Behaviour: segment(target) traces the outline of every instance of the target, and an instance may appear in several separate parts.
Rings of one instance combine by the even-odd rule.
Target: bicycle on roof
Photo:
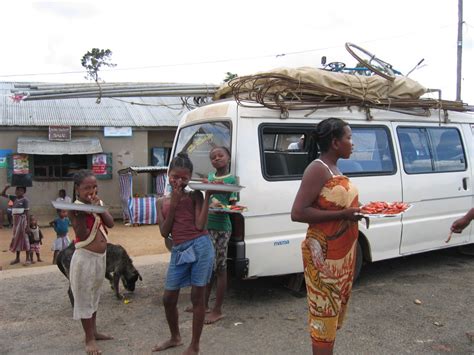
[[[346,64],[342,62],[321,63],[324,65],[323,69],[328,71],[339,72],[369,76],[373,75],[374,73],[388,80],[392,81],[395,79],[395,75],[402,75],[402,73],[394,68],[391,64],[378,58],[373,54],[361,47],[352,43],[348,42],[345,45],[346,50],[356,59],[358,60],[358,64],[354,67],[346,67]]]

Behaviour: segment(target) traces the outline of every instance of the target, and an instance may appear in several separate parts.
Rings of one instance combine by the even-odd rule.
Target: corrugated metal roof
[[[88,98],[84,99],[74,99],[14,102],[11,98],[11,90],[15,83],[11,82],[0,82],[0,126],[39,126],[62,125],[93,127],[101,127],[105,126],[116,127],[176,127],[182,115],[188,111],[182,104],[180,97],[141,97],[121,99],[102,98],[101,103],[97,104],[95,99]]]

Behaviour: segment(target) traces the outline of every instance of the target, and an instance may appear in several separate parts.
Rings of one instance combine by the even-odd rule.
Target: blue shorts
[[[170,261],[165,284],[165,289],[169,291],[178,290],[181,288],[189,286],[197,286],[201,287],[208,284],[212,275],[215,253],[211,238],[206,234],[195,239],[177,245],[172,248]],[[190,250],[194,257],[185,257],[183,262],[178,266],[179,260],[183,253],[189,254]],[[194,260],[191,262],[187,261]]]

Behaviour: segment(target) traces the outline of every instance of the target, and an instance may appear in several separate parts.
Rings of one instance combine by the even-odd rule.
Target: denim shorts
[[[201,287],[208,284],[212,275],[215,253],[213,245],[210,238],[207,234],[172,247],[171,256],[165,284],[165,289],[170,291],[189,286],[197,286]],[[192,255],[196,258],[191,258],[192,262],[181,261],[182,263],[178,265],[178,260],[185,251],[187,255],[190,248],[194,249]]]

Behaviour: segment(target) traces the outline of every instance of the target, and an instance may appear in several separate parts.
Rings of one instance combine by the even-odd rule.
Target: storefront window
[[[88,155],[33,155],[33,178],[37,180],[67,180],[72,179],[73,175],[79,170],[88,168]]]

